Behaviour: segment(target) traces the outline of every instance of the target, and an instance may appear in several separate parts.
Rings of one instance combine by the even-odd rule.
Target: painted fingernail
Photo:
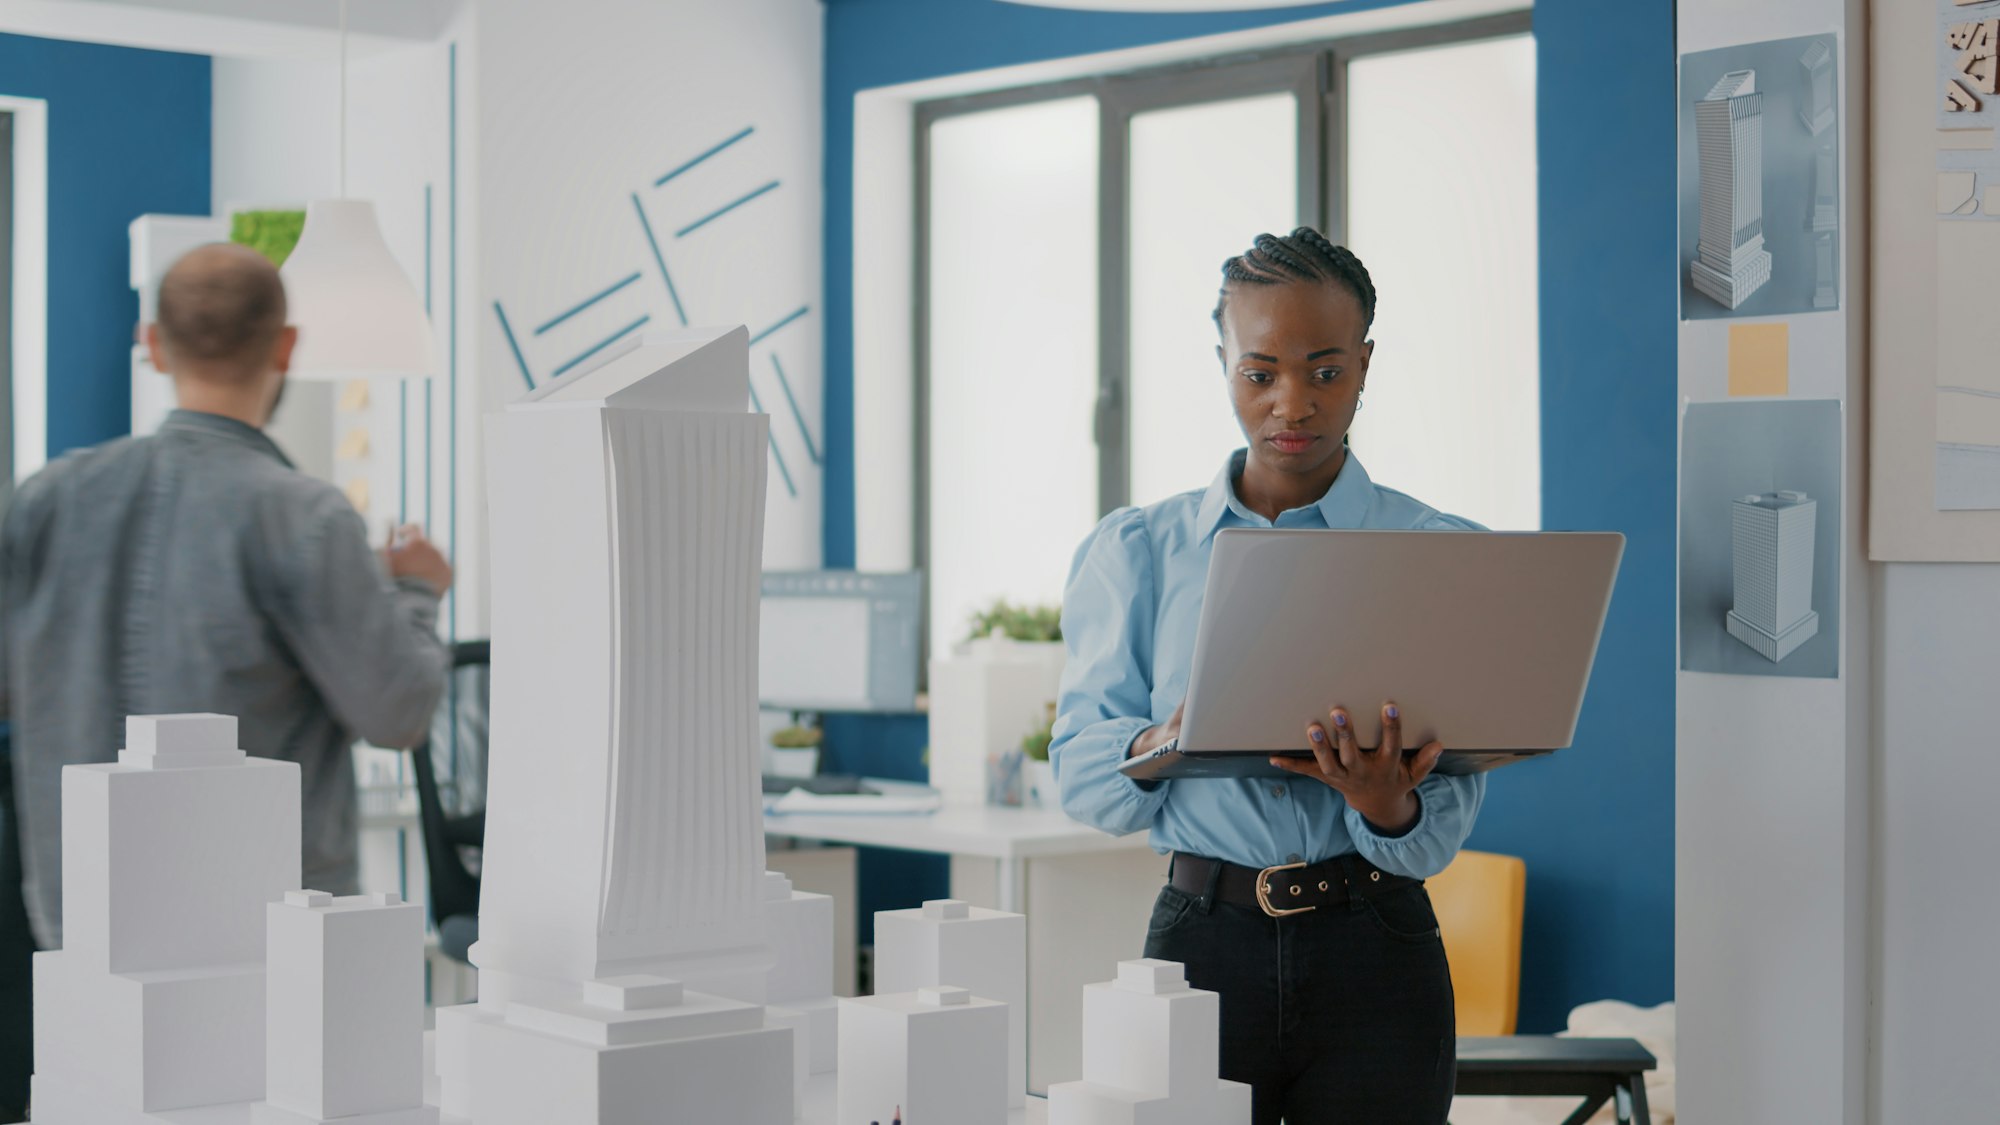
[[[1333,716],[1333,720],[1336,726],[1345,728],[1347,724],[1347,719],[1344,713],[1336,712]]]
[[[1316,726],[1310,730],[1311,739],[1315,742],[1325,742],[1325,737],[1324,731]]]
[[[1386,707],[1386,714],[1389,719],[1398,719],[1400,714],[1398,709],[1395,705],[1391,704]]]

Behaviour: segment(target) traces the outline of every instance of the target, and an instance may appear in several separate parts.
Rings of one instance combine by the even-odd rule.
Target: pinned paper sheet
[[[365,515],[370,512],[370,489],[368,477],[358,477],[349,481],[344,490],[345,494],[358,513]]]
[[[1937,175],[1937,214],[1969,213],[1974,207],[1974,196],[1976,184],[1976,174],[1971,171],[1939,171]]]
[[[370,451],[369,432],[364,428],[357,427],[349,431],[341,441],[336,451],[336,458],[342,460],[356,460],[366,458]]]
[[[368,408],[370,401],[370,390],[368,381],[364,379],[348,380],[343,386],[339,402],[340,410],[359,412]]]
[[[1784,322],[1732,324],[1729,336],[1728,393],[1732,396],[1782,396],[1788,394],[1789,353],[1788,324]]]

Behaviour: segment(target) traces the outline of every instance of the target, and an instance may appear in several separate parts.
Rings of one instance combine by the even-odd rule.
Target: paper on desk
[[[942,806],[942,794],[934,791],[910,795],[854,794],[816,794],[799,787],[766,804],[768,814],[800,814],[924,815],[934,812]]]

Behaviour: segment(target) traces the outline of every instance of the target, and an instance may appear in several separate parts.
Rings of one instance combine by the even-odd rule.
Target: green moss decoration
[[[276,266],[282,266],[298,241],[305,222],[305,211],[262,210],[236,212],[231,217],[230,241],[253,249],[264,255]]]
[[[773,747],[779,749],[805,749],[819,746],[822,739],[822,732],[814,728],[797,725],[793,725],[775,731],[770,737],[770,742]]]
[[[973,614],[970,624],[970,638],[977,639],[997,633],[1013,640],[1028,642],[1052,642],[1061,640],[1061,607],[1056,605],[1018,606],[999,599],[987,610]]]

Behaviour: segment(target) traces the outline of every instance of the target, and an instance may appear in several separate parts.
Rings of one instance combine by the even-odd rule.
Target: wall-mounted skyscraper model
[[[1143,959],[1120,962],[1115,981],[1088,985],[1084,991],[1083,1080],[1050,1086],[1048,1125],[1247,1125],[1251,1118],[1251,1091],[1247,1085],[1219,1079],[1219,998],[1216,993],[1188,988],[1180,963]]]
[[[1756,90],[1756,71],[1746,69],[1727,73],[1695,107],[1700,173],[1700,219],[1697,257],[1690,267],[1692,283],[1697,290],[1734,310],[1771,279],[1773,262],[1763,238],[1763,132],[1761,95]]]
[[[265,1091],[265,911],[301,879],[300,781],[297,764],[247,757],[238,747],[235,717],[203,714],[131,717],[118,763],[66,766],[62,775],[64,950],[35,954],[33,1120],[44,1125],[149,1125],[169,1111],[257,1100]]]
[[[1802,82],[1800,91],[1799,114],[1802,123],[1815,137],[1831,126],[1836,118],[1833,81],[1834,61],[1830,43],[1823,39],[1815,41],[1802,55],[1800,61]]]
[[[1819,619],[1812,607],[1816,512],[1817,502],[1798,490],[1745,496],[1732,502],[1732,519],[1734,607],[1725,616],[1728,633],[1773,662],[1781,661],[1817,632]]]
[[[748,333],[740,327],[645,335],[592,367],[545,385],[490,419],[488,452],[495,667],[480,927],[478,1004],[439,1012],[438,1057],[444,1112],[483,1125],[603,1124],[668,1120],[780,1125],[793,1120],[793,1036],[756,1005],[683,990],[681,981],[767,968],[757,706],[758,607],[769,419],[749,412]]]

